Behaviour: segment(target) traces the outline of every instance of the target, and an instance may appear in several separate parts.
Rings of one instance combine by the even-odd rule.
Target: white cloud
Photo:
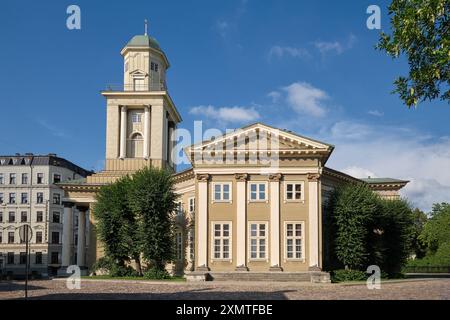
[[[272,46],[269,52],[269,59],[271,59],[274,57],[278,58],[282,58],[286,56],[289,56],[295,58],[309,58],[312,56],[311,55],[308,50],[307,50],[303,48],[298,48],[287,46],[281,46],[275,45],[277,46]]]
[[[370,125],[353,121],[343,121],[335,124],[330,128],[328,128],[320,139],[335,144],[336,148],[327,166],[344,171],[357,177],[386,177],[410,180],[410,183],[402,191],[402,195],[406,196],[413,204],[424,210],[429,211],[434,202],[450,201],[450,149],[450,137],[434,138],[408,128],[374,125]]]
[[[273,91],[267,94],[268,97],[271,98],[273,103],[278,103],[281,97],[281,93],[277,91]]]
[[[317,50],[323,55],[329,54],[330,53],[334,53],[339,55],[348,50],[352,48],[356,40],[356,38],[354,35],[350,35],[348,39],[345,43],[338,41],[322,41],[318,40],[314,42],[314,45]]]
[[[384,112],[382,112],[378,110],[371,110],[367,113],[370,115],[377,117],[382,117],[384,116]]]
[[[216,28],[220,35],[224,38],[226,37],[228,32],[230,28],[230,24],[228,21],[222,20],[218,20],[216,23]]]
[[[51,134],[59,138],[68,138],[69,136],[62,130],[47,122],[46,120],[42,119],[37,119],[37,123],[42,127],[49,131]]]
[[[309,84],[305,82],[296,82],[282,89],[287,93],[286,100],[291,108],[296,112],[300,114],[304,114],[309,115],[315,117],[321,117],[325,115],[326,109],[323,102],[328,99],[327,93],[320,89],[316,88]]]
[[[342,169],[342,172],[357,178],[367,178],[369,177],[373,178],[377,178],[377,175],[373,172],[364,168],[363,168],[356,166],[352,166]]]
[[[220,107],[218,108],[209,104],[208,106],[197,106],[190,109],[190,113],[194,115],[200,116],[217,121],[223,123],[245,123],[254,121],[259,119],[260,115],[257,110],[253,107],[241,107],[237,106],[231,107]]]

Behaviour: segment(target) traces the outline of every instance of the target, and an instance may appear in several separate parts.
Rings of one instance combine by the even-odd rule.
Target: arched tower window
[[[139,133],[133,133],[128,141],[127,145],[127,158],[142,158],[143,156],[143,136]]]

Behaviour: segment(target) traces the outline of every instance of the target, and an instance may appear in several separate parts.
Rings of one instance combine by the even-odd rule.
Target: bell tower
[[[172,159],[172,152],[174,145],[170,138],[181,118],[176,107],[169,94],[166,83],[166,73],[170,65],[166,56],[156,39],[147,34],[147,21],[144,34],[134,36],[121,51],[124,63],[123,85],[110,85],[101,93],[106,99],[107,119],[106,142],[106,151],[105,174],[120,175],[134,172],[146,166],[164,168],[175,171],[174,159]]]

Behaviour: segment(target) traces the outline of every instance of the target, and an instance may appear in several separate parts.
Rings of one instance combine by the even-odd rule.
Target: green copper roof
[[[363,179],[360,179],[369,184],[381,184],[398,183],[406,183],[409,181],[395,179],[389,178],[367,178]]]
[[[134,37],[128,42],[127,46],[130,47],[149,47],[161,51],[159,44],[156,39],[147,35],[138,35]]]

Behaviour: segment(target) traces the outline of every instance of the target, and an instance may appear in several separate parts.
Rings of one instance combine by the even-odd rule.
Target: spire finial
[[[146,19],[144,20],[145,28],[145,34],[147,37],[148,33],[148,20]]]

